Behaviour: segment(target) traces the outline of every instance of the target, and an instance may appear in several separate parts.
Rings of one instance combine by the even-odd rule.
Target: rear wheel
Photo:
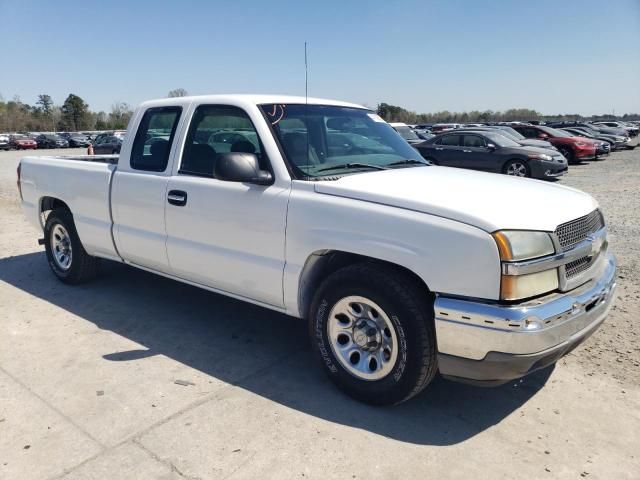
[[[433,315],[433,305],[425,288],[401,270],[371,263],[363,263],[345,267],[332,274],[323,282],[316,295],[310,310],[309,327],[313,348],[329,378],[344,392],[361,401],[376,405],[398,404],[421,392],[433,378],[437,370],[436,349]]]
[[[503,172],[507,175],[521,177],[531,177],[531,172],[529,167],[527,163],[521,160],[509,160],[503,168]]]
[[[72,215],[67,209],[56,209],[51,212],[47,218],[44,231],[45,237],[45,246],[47,259],[51,269],[58,279],[65,283],[76,284],[85,282],[95,277],[98,267],[98,258],[92,256],[87,253],[82,245],[76,230]]]

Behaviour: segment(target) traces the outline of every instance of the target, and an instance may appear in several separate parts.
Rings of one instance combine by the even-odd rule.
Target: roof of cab
[[[175,97],[151,100],[143,102],[140,106],[147,108],[155,106],[165,106],[190,104],[194,102],[200,103],[245,104],[259,105],[264,104],[297,104],[324,105],[339,106],[366,109],[366,107],[356,104],[334,100],[311,97],[307,98],[303,96],[248,94],[221,94],[219,95],[207,95],[195,96]]]

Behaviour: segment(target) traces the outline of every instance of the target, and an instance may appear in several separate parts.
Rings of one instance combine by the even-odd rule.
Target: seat
[[[183,158],[181,169],[187,172],[209,175],[213,175],[217,154],[214,148],[207,144],[192,144],[186,152],[185,158]]]
[[[239,152],[255,154],[256,150],[254,144],[247,140],[240,140],[233,143],[230,150],[232,152]]]
[[[287,154],[295,165],[300,166],[312,164],[315,165],[321,164],[314,148],[310,144],[307,151],[307,135],[299,132],[293,132],[283,135],[283,145]]]

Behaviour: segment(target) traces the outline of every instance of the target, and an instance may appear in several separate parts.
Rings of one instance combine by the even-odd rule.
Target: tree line
[[[85,100],[76,94],[70,93],[61,105],[56,105],[49,94],[40,94],[33,105],[22,101],[20,97],[14,96],[12,100],[5,101],[0,94],[0,132],[65,131],[120,130],[126,128],[133,111],[132,107],[124,102],[114,102],[109,112],[100,111],[96,112],[90,110],[89,106]],[[178,88],[169,92],[167,96],[172,97],[187,96],[186,89]]]
[[[0,94],[0,132],[57,131],[111,130],[125,129],[132,114],[133,110],[129,104],[122,102],[114,102],[110,112],[98,111],[91,111],[88,104],[78,95],[70,93],[61,105],[56,105],[49,94],[40,94],[33,105],[24,102],[17,96],[6,102]],[[432,113],[417,113],[398,106],[380,102],[377,107],[377,113],[388,122],[402,122],[410,124],[431,123],[462,123],[529,120],[599,120],[615,118],[625,120],[640,120],[640,114],[625,114],[621,116],[601,115],[586,117],[576,114],[544,115],[532,109],[522,108],[499,111],[488,110],[484,111],[456,112],[444,111]],[[178,97],[188,95],[183,87],[169,91],[167,97]]]
[[[524,108],[510,109],[503,111],[496,111],[490,110],[482,111],[456,112],[444,111],[432,113],[417,113],[398,106],[380,102],[377,107],[377,113],[388,122],[401,122],[409,124],[438,123],[463,123],[513,121],[578,121],[590,120],[594,121],[607,119],[640,120],[640,114],[625,114],[621,116],[606,115],[596,115],[587,117],[577,114],[544,115],[532,109]]]

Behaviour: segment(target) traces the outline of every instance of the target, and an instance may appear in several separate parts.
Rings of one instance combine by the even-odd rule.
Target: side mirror
[[[258,159],[255,154],[242,152],[231,152],[219,154],[214,166],[214,177],[219,180],[246,183],[251,183],[261,185],[269,185],[273,183],[273,177],[271,173],[260,169]]]
[[[492,143],[488,143],[486,147],[487,149],[491,151],[496,150],[496,145]]]
[[[544,133],[540,133],[538,136],[539,139],[543,140],[547,140],[549,137],[548,135]]]

